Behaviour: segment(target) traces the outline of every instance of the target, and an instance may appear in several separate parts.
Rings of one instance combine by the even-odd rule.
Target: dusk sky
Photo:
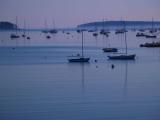
[[[103,19],[112,20],[118,20],[122,19],[129,20],[151,20],[153,16],[154,20],[160,20],[160,0],[0,0],[0,21],[10,21],[15,23],[15,19],[17,15],[18,19],[19,26],[23,26],[23,22],[24,20],[33,28],[43,28],[44,26],[44,21],[47,20],[48,27],[49,26],[53,26],[53,20],[55,21],[56,27],[74,27],[79,24],[86,22],[88,22],[99,21]]]

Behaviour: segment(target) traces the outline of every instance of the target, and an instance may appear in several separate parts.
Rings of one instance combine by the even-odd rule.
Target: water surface
[[[31,40],[22,39],[12,40],[9,38],[10,32],[0,32],[0,39],[1,41],[0,46],[0,119],[3,120],[71,120],[160,120],[160,77],[159,73],[160,69],[160,48],[139,48],[139,44],[150,41],[159,41],[159,38],[155,39],[137,38],[135,37],[136,33],[132,32],[127,33],[129,53],[136,53],[137,56],[135,61],[115,61],[107,60],[108,53],[103,53],[101,49],[109,45],[116,47],[122,52],[125,52],[124,45],[124,35],[116,35],[112,32],[109,38],[105,38],[104,36],[93,37],[91,33],[85,33],[85,56],[91,57],[90,63],[82,64],[70,64],[67,60],[67,56],[81,52],[81,36],[74,32],[68,35],[61,32],[55,35],[52,35],[52,39],[46,39],[45,35],[39,32],[30,32]],[[110,68],[113,63],[115,65],[114,69]],[[94,60],[98,60],[97,64]]]

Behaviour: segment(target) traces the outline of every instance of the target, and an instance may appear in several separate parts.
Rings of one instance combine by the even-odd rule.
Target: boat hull
[[[157,36],[153,35],[146,35],[146,38],[157,38]]]
[[[102,48],[103,52],[118,52],[118,49],[116,48],[103,48],[103,50]]]
[[[147,36],[143,33],[137,33],[136,37],[145,37]]]
[[[20,36],[12,34],[10,36],[11,39],[19,38]]]
[[[82,63],[89,62],[90,58],[72,58],[67,60],[71,63],[77,63],[75,62],[79,63],[77,62]]]
[[[134,54],[132,55],[121,55],[109,56],[107,57],[111,60],[134,60],[136,55]]]

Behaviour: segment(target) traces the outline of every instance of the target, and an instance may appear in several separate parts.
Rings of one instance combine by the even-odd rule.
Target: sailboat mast
[[[27,24],[27,33],[29,36],[30,26],[29,21]]]
[[[52,23],[53,21],[53,29],[55,29],[55,20],[53,19]]]
[[[105,19],[103,19],[103,31],[104,29],[105,23]]]
[[[154,19],[152,17],[152,33],[154,29],[153,21],[154,23]]]
[[[49,31],[48,30],[47,20],[46,19],[44,24],[45,26],[45,31]]]
[[[16,15],[16,36],[17,34],[18,24],[17,26],[18,22],[18,19]]]
[[[24,26],[23,31],[25,36],[26,30],[26,21],[24,19]]]
[[[84,50],[83,43],[83,30],[81,31],[82,33],[82,57],[84,57],[83,48]]]
[[[128,49],[127,46],[127,41],[126,28],[126,24],[124,20],[124,29],[125,37],[125,41],[126,51],[126,55],[128,51],[126,50]]]

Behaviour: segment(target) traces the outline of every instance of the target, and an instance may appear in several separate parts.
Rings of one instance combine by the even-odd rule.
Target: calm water
[[[137,57],[135,61],[115,61],[107,60],[108,53],[103,53],[101,49],[109,44],[112,46],[119,48],[119,52],[124,52],[124,35],[115,35],[113,31],[108,39],[102,36],[94,38],[91,33],[84,33],[85,45],[85,55],[91,57],[91,62],[84,64],[70,64],[67,60],[67,56],[74,54],[80,53],[81,36],[74,32],[68,35],[61,32],[55,35],[51,36],[51,39],[46,39],[45,35],[39,32],[31,32],[29,33],[31,40],[22,39],[12,40],[9,38],[10,32],[0,32],[0,110],[0,120],[159,120],[160,118],[160,48],[139,48],[140,43],[155,41],[159,41],[160,37],[157,39],[135,38],[136,32],[131,32],[127,33],[129,53],[136,53]],[[114,69],[110,68],[112,64],[116,65]],[[94,61],[95,59],[99,61],[96,64]]]

